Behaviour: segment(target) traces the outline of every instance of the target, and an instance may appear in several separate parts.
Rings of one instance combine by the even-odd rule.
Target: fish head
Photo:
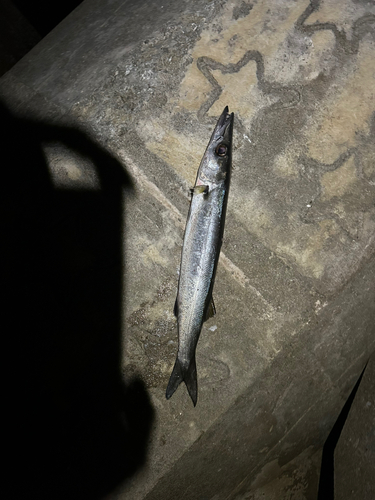
[[[232,157],[232,141],[233,129],[234,113],[229,113],[227,105],[226,106],[216,125],[202,160],[198,173],[197,183],[208,182],[212,183],[221,182],[227,178],[229,179]]]

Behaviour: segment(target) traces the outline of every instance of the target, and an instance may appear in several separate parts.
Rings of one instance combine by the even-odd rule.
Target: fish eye
[[[227,147],[225,144],[222,143],[218,145],[215,151],[217,155],[221,157],[226,156],[228,148]]]

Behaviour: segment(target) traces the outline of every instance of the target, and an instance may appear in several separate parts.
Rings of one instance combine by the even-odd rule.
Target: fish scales
[[[178,321],[179,346],[175,363],[166,392],[167,400],[171,397],[181,382],[184,381],[195,406],[197,401],[197,377],[195,357],[195,353],[203,322],[215,313],[212,297],[212,293],[223,234],[230,179],[233,123],[234,115],[228,113],[227,106],[220,117],[214,130],[198,170],[195,186],[192,190],[192,197],[185,232],[182,252],[178,292],[174,311]]]
[[[192,202],[190,224],[186,227],[187,243],[182,257],[179,290],[180,301],[179,306],[179,328],[181,338],[179,354],[182,360],[189,359],[192,354],[194,336],[190,335],[193,330],[198,334],[201,328],[206,303],[214,273],[216,254],[220,245],[220,222],[222,210],[222,203],[215,202],[215,200],[205,200],[201,197]],[[223,188],[217,188],[206,196],[210,198],[223,198]]]

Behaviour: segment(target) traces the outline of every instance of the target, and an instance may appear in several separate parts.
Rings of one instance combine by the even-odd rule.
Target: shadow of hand
[[[114,487],[131,476],[144,464],[153,416],[153,410],[144,384],[138,378],[125,384],[121,372],[121,341],[124,283],[123,270],[123,215],[127,195],[133,188],[130,178],[118,161],[84,134],[76,129],[16,118],[0,103],[0,124],[3,131],[2,139],[3,161],[1,166],[0,227],[3,240],[0,250],[4,299],[2,303],[2,337],[8,362],[5,395],[7,439],[4,450],[11,474],[10,488],[2,498],[98,499],[109,493]],[[59,143],[87,158],[95,165],[100,181],[100,191],[57,189],[52,184],[42,145],[52,142]]]

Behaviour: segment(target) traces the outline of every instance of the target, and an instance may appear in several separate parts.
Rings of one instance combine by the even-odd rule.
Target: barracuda
[[[178,333],[179,343],[177,356],[166,392],[167,400],[173,395],[180,384],[183,380],[195,407],[197,400],[197,376],[195,356],[196,348],[204,321],[216,314],[212,297],[212,293],[216,271],[223,235],[231,172],[233,123],[234,113],[229,114],[226,106],[217,123],[199,167],[194,188],[191,190],[192,196],[185,232],[182,252],[178,291],[174,312],[178,322]]]

